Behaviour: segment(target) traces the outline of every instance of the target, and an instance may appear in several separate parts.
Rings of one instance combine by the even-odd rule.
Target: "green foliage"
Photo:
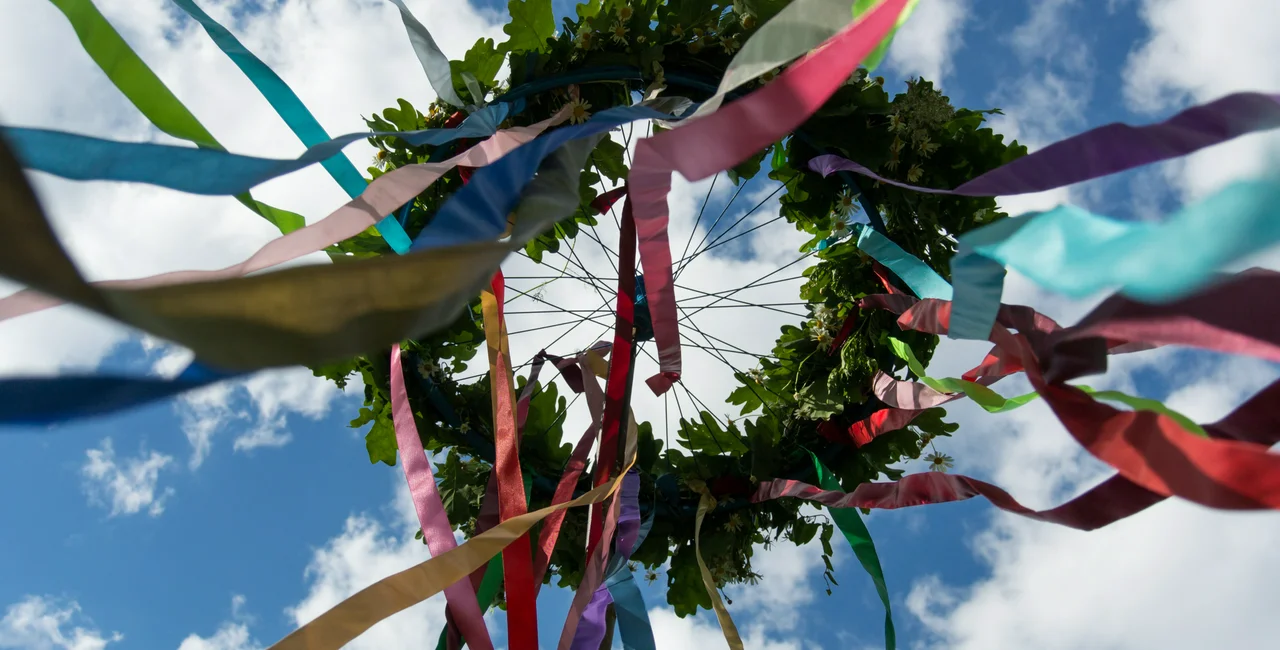
[[[887,433],[859,448],[825,436],[818,429],[844,431],[879,407],[869,394],[875,372],[901,372],[907,366],[890,337],[927,365],[937,338],[899,329],[892,314],[858,309],[858,299],[885,291],[871,271],[871,263],[847,237],[817,252],[798,296],[809,305],[809,317],[783,327],[769,356],[748,372],[739,372],[729,399],[742,419],[721,423],[709,412],[687,413],[676,432],[677,447],[665,448],[648,422],[640,423],[637,467],[641,472],[641,502],[659,508],[659,518],[632,560],[654,570],[667,565],[668,601],[681,617],[711,605],[693,554],[693,522],[698,496],[685,485],[691,479],[704,480],[721,505],[706,516],[702,540],[704,556],[717,584],[755,583],[750,557],[756,545],[821,541],[828,585],[837,585],[831,564],[833,527],[821,519],[803,516],[796,501],[746,502],[757,482],[782,477],[812,481],[812,448],[847,490],[867,481],[902,476],[901,461],[920,457],[923,447],[955,432],[943,409],[930,409],[904,429]],[[951,187],[1026,153],[983,125],[992,111],[957,109],[928,82],[917,80],[892,97],[880,81],[858,72],[800,130],[728,171],[735,185],[762,173],[786,186],[779,196],[780,213],[815,246],[870,206],[882,216],[889,237],[947,278],[956,235],[1001,217],[993,199],[918,194],[860,179],[824,178],[807,170],[812,156],[830,152],[849,157],[887,177],[935,187]],[[511,1],[505,44],[482,38],[453,66],[455,87],[465,89],[464,71],[486,91],[502,92],[496,76],[504,60],[510,62],[510,86],[586,68],[622,65],[643,71],[645,79],[581,83],[576,89],[556,88],[527,97],[528,107],[502,126],[525,125],[547,118],[577,94],[596,112],[631,103],[634,94],[647,92],[660,70],[714,82],[751,32],[787,4],[786,0],[589,0],[556,32],[550,0]],[[441,495],[452,524],[472,535],[490,472],[493,432],[489,382],[470,366],[483,341],[478,303],[432,337],[402,342],[405,378],[423,449],[436,458]],[[531,508],[547,506],[579,431],[564,439],[565,397],[552,382],[534,386],[520,449],[523,472],[534,481]],[[524,254],[559,271],[582,229],[598,225],[589,204],[611,183],[625,182],[628,171],[624,146],[607,138],[599,143],[579,181],[579,209],[528,243]],[[342,387],[357,373],[364,385],[365,403],[350,426],[364,429],[369,461],[395,464],[397,451],[389,404],[389,356],[386,350],[312,369]],[[585,508],[568,511],[546,580],[575,588],[584,570]],[[370,139],[379,152],[370,176],[407,165],[442,160],[474,143],[415,147],[391,135]],[[404,99],[365,120],[374,131],[400,131],[442,127],[456,109],[435,103],[420,111]],[[453,170],[414,199],[405,228],[414,237],[463,183]],[[392,253],[372,229],[335,247],[355,259]],[[701,99],[708,91],[667,80],[665,94]],[[852,318],[848,339],[834,352],[830,340]],[[590,487],[589,471],[576,486],[579,492]]]
[[[509,0],[508,7],[511,19],[502,29],[508,35],[508,39],[503,45],[504,50],[510,52],[543,51],[547,40],[555,36],[556,28],[551,0]]]

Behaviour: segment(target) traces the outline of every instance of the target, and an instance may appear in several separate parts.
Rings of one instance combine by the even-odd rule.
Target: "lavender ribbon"
[[[638,501],[639,487],[639,473],[632,468],[624,478],[621,490],[622,503],[615,548],[616,552],[606,570],[606,576],[611,577],[620,571],[625,571],[630,557],[636,546],[640,531],[640,514]],[[571,645],[571,650],[598,650],[606,632],[605,616],[607,607],[615,601],[610,593],[606,578],[595,591],[591,600],[585,609]]]
[[[925,193],[970,196],[1006,196],[1046,191],[1178,157],[1251,133],[1280,127],[1280,95],[1242,91],[1208,103],[1191,107],[1160,123],[1138,126],[1121,123],[1108,124],[1065,139],[978,176],[951,190],[922,187],[882,177],[858,163],[833,155],[817,156],[809,162],[810,169],[826,176],[838,171],[850,171],[890,185]]]

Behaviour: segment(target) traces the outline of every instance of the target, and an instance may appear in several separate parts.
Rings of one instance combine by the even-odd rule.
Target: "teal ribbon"
[[[250,80],[277,113],[307,147],[330,141],[328,134],[291,88],[261,60],[250,52],[224,27],[208,15],[191,0],[172,0],[186,13],[201,24],[214,42]],[[345,155],[340,153],[320,163],[351,198],[359,196],[367,186],[365,179]],[[390,246],[399,254],[408,253],[412,242],[394,215],[388,215],[377,224],[378,230]]]
[[[879,597],[884,605],[885,613],[884,633],[886,650],[896,650],[896,635],[892,620],[891,604],[883,571],[870,533],[856,508],[828,508],[831,517],[850,545],[855,555],[872,579]],[[838,481],[813,453],[809,452],[813,460],[821,488],[830,491],[844,491]]]
[[[952,300],[952,286],[935,271],[918,258],[905,251],[895,243],[876,230],[861,224],[854,224],[860,231],[857,243],[858,248],[895,273],[920,298],[934,298],[942,300]]]
[[[1121,221],[1069,205],[1021,218],[1002,220],[959,237],[960,249],[952,264],[956,288],[950,332],[952,338],[987,339],[998,312],[1005,268],[1014,269],[1043,288],[1077,300],[1113,287],[1135,300],[1156,303],[1179,299],[1211,283],[1224,265],[1280,242],[1280,182],[1274,178],[1237,182],[1201,201],[1182,208],[1163,223]]]

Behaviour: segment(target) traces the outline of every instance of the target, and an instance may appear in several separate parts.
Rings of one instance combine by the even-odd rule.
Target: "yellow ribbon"
[[[715,507],[717,501],[706,488],[705,483],[698,479],[692,479],[686,482],[692,490],[701,494],[695,522],[695,555],[705,587],[712,601],[712,605],[730,649],[735,650],[743,650],[744,647],[737,629],[728,611],[721,600],[716,584],[710,572],[703,559],[700,547],[700,532],[705,515]]]

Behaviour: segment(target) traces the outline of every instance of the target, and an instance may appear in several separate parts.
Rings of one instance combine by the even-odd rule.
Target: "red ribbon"
[[[506,351],[503,313],[504,295],[504,278],[500,269],[491,282],[491,289],[496,306],[498,341],[489,341],[490,346],[498,346],[491,358],[491,388],[494,407],[495,462],[493,471],[497,473],[498,508],[501,521],[525,514],[527,510],[520,464],[511,370]],[[509,646],[513,650],[538,650],[536,600],[532,566],[532,550],[527,532],[502,551],[507,608]]]

